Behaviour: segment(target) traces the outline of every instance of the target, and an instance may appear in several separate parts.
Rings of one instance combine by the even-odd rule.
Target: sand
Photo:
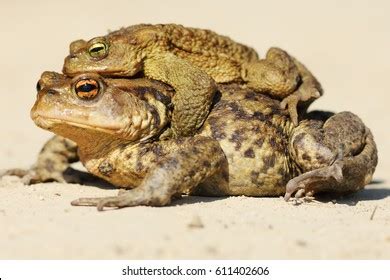
[[[138,207],[98,212],[95,208],[71,207],[70,201],[79,197],[113,195],[117,191],[92,184],[87,186],[54,183],[23,186],[16,177],[5,177],[0,182],[0,259],[236,259],[390,259],[390,164],[388,96],[390,65],[390,18],[386,15],[389,5],[387,1],[342,1],[327,1],[321,4],[310,1],[293,1],[289,4],[276,1],[195,1],[191,2],[177,1],[118,1],[114,7],[107,6],[107,1],[57,2],[48,1],[14,1],[2,4],[0,16],[1,53],[0,82],[0,169],[16,167],[25,168],[32,164],[39,150],[51,134],[34,126],[29,117],[29,111],[35,99],[35,84],[43,70],[60,70],[70,42],[75,39],[92,37],[123,26],[144,22],[159,23],[175,22],[190,26],[209,28],[252,46],[263,56],[268,47],[275,45],[286,49],[300,59],[317,75],[325,90],[325,94],[312,108],[337,111],[349,110],[359,115],[372,130],[379,149],[379,162],[373,183],[364,190],[351,196],[295,206],[278,198],[231,197],[227,198],[187,197],[166,208]]]

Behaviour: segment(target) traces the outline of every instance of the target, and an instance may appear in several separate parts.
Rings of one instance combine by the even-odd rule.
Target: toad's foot
[[[320,98],[321,94],[317,89],[313,87],[308,89],[301,89],[302,85],[297,91],[283,99],[280,104],[281,109],[287,109],[289,113],[291,119],[295,126],[299,125],[298,124],[298,111],[297,107],[301,102],[305,102],[311,99],[315,99]]]
[[[22,183],[25,185],[29,185],[33,184],[39,180],[37,173],[32,169],[24,169],[14,168],[16,169],[12,169],[1,171],[0,174],[0,178],[4,177],[5,176],[15,176],[20,178]]]
[[[50,171],[45,168],[33,168],[27,169],[20,169],[16,168],[7,170],[0,172],[0,178],[7,176],[14,176],[19,177],[24,185],[30,185],[34,184],[50,182],[69,183],[83,184],[85,182],[91,180],[91,175],[80,171],[69,168],[62,172],[58,171]]]
[[[311,171],[305,173],[299,176],[292,179],[287,183],[285,196],[283,197],[287,202],[295,192],[295,198],[300,198],[307,195],[312,197],[315,191],[317,186],[334,179],[338,182],[341,182],[343,179],[343,172],[342,174],[343,163],[341,160],[337,160],[330,166],[324,167]]]
[[[171,200],[169,196],[156,196],[149,192],[146,192],[140,189],[136,188],[137,189],[128,190],[119,192],[117,196],[98,198],[80,198],[71,202],[71,205],[76,206],[97,206],[97,209],[100,211],[104,210],[104,207],[113,207],[120,208],[136,206],[144,205],[153,206],[164,206],[169,204]]]
[[[67,176],[62,172],[49,172],[46,168],[42,170],[37,168],[21,169],[16,168],[12,169],[6,170],[0,173],[0,178],[4,176],[14,176],[19,177],[24,185],[29,185],[48,182],[71,183],[79,183],[79,178],[72,178],[72,176]]]

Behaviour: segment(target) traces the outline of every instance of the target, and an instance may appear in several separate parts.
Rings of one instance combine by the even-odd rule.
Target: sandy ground
[[[390,19],[386,13],[390,7],[387,1],[327,1],[320,4],[309,1],[291,1],[287,3],[272,1],[118,1],[110,7],[106,1],[65,1],[61,4],[50,1],[11,1],[2,4],[0,11],[0,82],[0,169],[15,167],[27,167],[32,164],[41,146],[51,135],[36,127],[29,118],[29,110],[35,100],[35,84],[43,70],[60,70],[70,42],[75,39],[92,37],[123,26],[144,22],[159,23],[175,22],[190,26],[209,28],[255,47],[262,56],[268,47],[275,45],[287,49],[307,65],[317,76],[325,88],[325,94],[312,108],[338,111],[349,110],[359,115],[372,130],[378,145],[380,161],[372,184],[362,191],[349,197],[295,206],[284,202],[281,198],[249,198],[243,197],[217,198],[187,197],[171,206],[162,208],[138,207],[99,213],[93,208],[71,207],[70,201],[79,197],[114,195],[116,190],[103,188],[98,185],[86,186],[54,183],[24,186],[14,177],[5,177],[0,183],[0,259],[102,259],[131,258],[149,259],[170,258],[311,259],[390,259],[390,164],[388,96],[390,65]]]

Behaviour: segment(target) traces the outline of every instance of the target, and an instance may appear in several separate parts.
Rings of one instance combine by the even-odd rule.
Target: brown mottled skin
[[[235,42],[229,38],[208,30],[189,28],[174,24],[158,25],[141,24],[128,27],[112,32],[105,36],[94,38],[87,42],[83,40],[74,41],[70,46],[70,54],[66,57],[63,69],[64,74],[71,76],[87,72],[95,72],[107,77],[113,76],[130,77],[142,73],[149,78],[165,82],[173,87],[177,94],[173,97],[172,130],[174,136],[180,136],[193,135],[207,117],[216,88],[214,81],[218,83],[237,82],[244,82],[251,88],[283,101],[280,107],[287,108],[294,123],[298,123],[297,105],[300,111],[306,110],[310,103],[322,94],[321,86],[311,73],[300,63],[284,51],[278,48],[272,48],[268,51],[265,59],[258,59],[257,53],[251,48]]]
[[[37,125],[57,134],[46,146],[56,142],[65,143],[63,136],[77,143],[79,158],[89,172],[121,188],[130,189],[114,197],[98,198],[81,198],[71,203],[75,205],[97,205],[100,211],[105,207],[123,207],[141,205],[163,206],[169,204],[172,199],[184,193],[214,196],[236,195],[259,196],[276,196],[284,194],[287,200],[294,193],[299,197],[325,191],[340,193],[352,192],[362,188],[371,180],[377,161],[377,151],[372,135],[357,116],[348,112],[336,114],[312,113],[295,128],[286,111],[280,109],[278,101],[244,88],[237,84],[221,85],[215,97],[212,110],[200,131],[194,136],[163,140],[157,138],[169,124],[170,110],[169,101],[173,95],[169,87],[148,79],[120,80],[103,79],[96,74],[83,74],[72,79],[50,72],[45,72],[41,78],[36,102],[31,111],[31,117]],[[100,85],[97,91],[92,87],[78,87],[80,80]],[[62,162],[64,153],[52,153],[51,161],[58,155]],[[95,97],[79,98],[94,91]],[[48,149],[43,149],[42,154],[49,153]],[[72,153],[69,161],[75,161]],[[69,145],[62,145],[65,151]],[[73,151],[75,146],[69,146]]]

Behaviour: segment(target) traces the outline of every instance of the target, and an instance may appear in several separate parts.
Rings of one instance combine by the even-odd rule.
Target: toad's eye
[[[90,56],[94,58],[101,58],[105,57],[108,53],[108,49],[107,44],[106,44],[102,42],[98,42],[91,45],[88,50]]]
[[[99,84],[96,80],[90,79],[85,79],[78,81],[75,85],[75,91],[78,97],[79,97],[83,99],[92,99],[98,95],[99,91]]]

